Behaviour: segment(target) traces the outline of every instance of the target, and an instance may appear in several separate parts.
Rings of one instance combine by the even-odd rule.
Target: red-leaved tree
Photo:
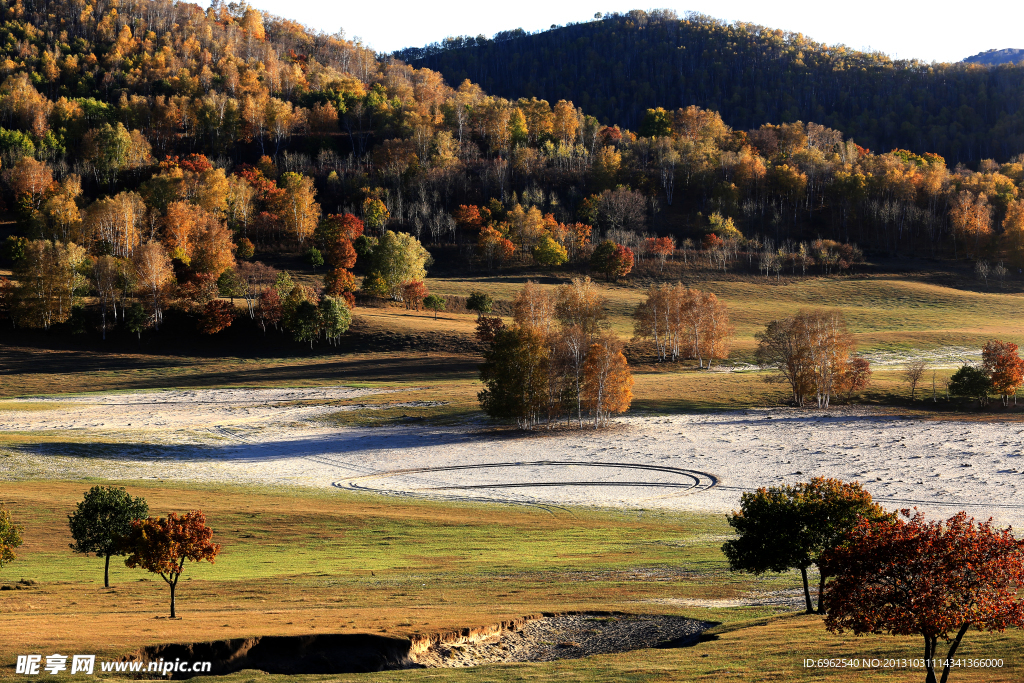
[[[660,267],[663,271],[666,259],[674,253],[676,247],[674,237],[662,237],[660,238],[648,238],[645,242],[645,248],[647,252],[653,255],[658,259]]]
[[[992,385],[996,392],[1002,396],[1004,405],[1006,405],[1008,396],[1013,394],[1016,405],[1016,393],[1018,389],[1024,382],[1024,361],[1018,356],[1018,345],[997,340],[987,342],[982,351],[983,361],[983,368],[991,379]]]
[[[414,280],[403,284],[403,297],[407,309],[415,310],[419,310],[423,302],[430,294],[423,282],[419,280]]]
[[[175,591],[186,561],[198,562],[205,560],[213,564],[221,546],[212,542],[213,530],[205,524],[206,520],[203,511],[190,511],[179,517],[173,512],[165,518],[149,518],[145,520],[134,520],[130,534],[124,539],[124,549],[128,556],[124,563],[130,568],[142,568],[160,575],[170,587],[170,617],[175,619]]]
[[[1015,539],[1011,529],[994,529],[990,522],[978,523],[961,511],[948,520],[927,522],[922,512],[903,509],[900,516],[876,521],[863,520],[847,535],[844,543],[825,554],[821,570],[831,577],[825,588],[826,626],[831,632],[882,633],[923,636],[925,644],[926,683],[936,683],[936,665],[942,666],[941,683],[948,681],[951,661],[968,629],[995,631],[1024,626],[1024,602],[1016,592],[1024,586],[1024,542]],[[938,658],[937,645],[939,638],[950,644],[945,659]]]
[[[197,328],[201,333],[212,335],[225,329],[231,325],[237,312],[236,308],[229,302],[221,299],[214,299],[206,304],[197,323]]]

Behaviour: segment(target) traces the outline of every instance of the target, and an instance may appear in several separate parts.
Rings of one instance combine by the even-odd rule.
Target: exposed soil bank
[[[314,674],[359,673],[419,667],[410,657],[411,640],[367,634],[324,634],[301,636],[271,636],[233,639],[186,644],[172,644],[147,647],[128,659],[143,662],[145,670],[150,662],[183,660],[192,662],[207,661],[212,663],[210,674],[223,675],[246,669],[255,669],[274,674]],[[191,678],[193,673],[170,674],[170,678]]]
[[[592,655],[659,647],[683,647],[698,642],[701,634],[714,624],[680,617],[657,615],[640,615],[610,612],[598,613],[547,615],[528,621],[518,628],[472,638],[442,642],[415,656],[416,663],[430,667],[467,667],[493,663],[532,662],[582,658]]]
[[[653,615],[637,615],[613,612],[577,614],[533,614],[486,626],[431,634],[404,639],[368,634],[334,634],[299,636],[269,636],[186,644],[157,645],[144,648],[128,659],[143,662],[146,669],[150,662],[207,661],[212,663],[210,674],[223,675],[246,669],[255,669],[274,674],[339,674],[428,667],[464,667],[501,662],[548,661],[653,647],[677,647],[692,644],[712,624],[680,617]],[[192,673],[171,674],[170,678],[188,678]]]

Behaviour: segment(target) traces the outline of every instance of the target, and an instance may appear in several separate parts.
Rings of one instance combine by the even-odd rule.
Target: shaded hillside
[[[962,62],[967,63],[987,65],[1016,64],[1024,61],[1024,49],[1016,49],[1009,48],[999,50],[993,49],[965,58]]]
[[[745,23],[725,24],[702,15],[690,14],[680,21],[672,11],[607,15],[601,20],[562,27],[532,35],[519,30],[496,34],[495,39],[455,38],[425,48],[405,50],[398,55],[416,65],[440,71],[452,86],[468,78],[492,93],[507,97],[535,96],[552,101],[569,98],[606,123],[637,128],[647,107],[672,109],[694,105],[719,111],[727,124],[737,128],[753,128],[767,122],[811,121],[844,131],[863,146],[882,151],[898,148],[939,153],[951,161],[975,162],[985,156],[1005,160],[1024,147],[1024,67],[983,68],[973,64],[927,64],[916,61],[894,61],[885,55],[814,43],[802,35]]]

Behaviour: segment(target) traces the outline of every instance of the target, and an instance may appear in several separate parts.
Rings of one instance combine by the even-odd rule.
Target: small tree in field
[[[948,391],[949,395],[973,399],[978,399],[983,407],[987,402],[988,392],[991,387],[991,382],[987,374],[981,369],[968,365],[964,365],[951,376],[948,382]]]
[[[468,298],[466,305],[466,309],[477,312],[478,319],[491,312],[493,305],[493,301],[492,297],[482,292],[473,292]]]
[[[987,342],[982,351],[984,369],[991,379],[992,388],[1003,398],[1003,405],[1007,404],[1008,395],[1013,395],[1015,405],[1017,391],[1024,381],[1024,361],[1018,356],[1018,345],[998,340]]]
[[[913,401],[916,396],[916,390],[927,368],[927,363],[923,360],[918,359],[909,361],[906,363],[900,373],[901,378],[906,382],[911,391],[911,400]]]
[[[808,482],[790,486],[764,488],[742,494],[740,511],[728,516],[727,520],[740,536],[724,544],[722,548],[733,571],[747,571],[757,574],[786,571],[792,568],[801,569],[807,614],[814,612],[806,570],[812,565],[818,566],[820,575],[818,612],[823,611],[822,589],[828,575],[822,566],[822,555],[840,543],[844,535],[856,526],[861,516],[880,519],[886,514],[856,482],[848,483],[836,479],[817,477]]]
[[[131,568],[141,568],[160,575],[170,587],[170,617],[175,619],[175,591],[186,561],[198,562],[204,560],[214,563],[221,546],[212,542],[213,530],[206,525],[205,515],[200,511],[190,511],[179,517],[173,512],[166,518],[149,518],[145,520],[134,520],[130,533],[124,542],[124,549],[128,556],[124,563]]]
[[[424,300],[429,296],[429,291],[423,282],[419,280],[414,280],[404,284],[402,288],[404,301],[407,309],[418,311]]]
[[[437,313],[445,311],[446,307],[446,301],[443,297],[433,294],[432,294],[423,299],[423,304],[426,309],[434,311],[434,318],[437,319]]]
[[[133,521],[145,518],[149,511],[147,502],[141,497],[133,497],[123,488],[93,486],[85,495],[72,514],[68,515],[68,524],[75,543],[69,545],[74,552],[85,554],[94,553],[98,556],[105,557],[104,578],[104,587],[109,589],[109,565],[111,556],[124,554],[121,545],[122,539],[131,532]]]
[[[926,521],[922,512],[901,511],[902,516],[873,521],[863,519],[847,536],[844,543],[826,554],[823,566],[832,578],[824,590],[827,605],[826,626],[832,632],[877,633],[923,636],[926,683],[946,683],[955,654],[967,630],[1002,631],[1009,627],[1024,627],[1024,603],[1017,594],[1024,585],[1024,544],[1013,537],[1011,529],[995,530],[990,521],[978,524],[963,511],[945,521]],[[950,644],[944,660],[938,656],[938,639]],[[936,664],[942,665],[941,678],[936,678]]]
[[[2,505],[0,505],[0,568],[17,558],[13,550],[22,544],[22,540],[21,535],[22,527],[14,523],[8,510]]]

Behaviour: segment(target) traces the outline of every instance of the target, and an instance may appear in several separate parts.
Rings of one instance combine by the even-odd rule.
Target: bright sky
[[[1024,40],[1020,28],[1024,19],[1024,4],[1018,0],[991,0],[980,5],[955,3],[950,0],[861,0],[840,2],[824,0],[688,0],[686,5],[665,4],[681,15],[686,11],[696,11],[729,21],[739,20],[801,33],[819,42],[844,44],[855,49],[874,49],[899,58],[916,58],[928,61],[957,61],[987,49],[1024,48]],[[595,12],[627,11],[639,7],[624,0],[624,4],[607,4],[607,0],[503,0],[390,0],[380,5],[375,2],[334,2],[330,0],[250,0],[253,6],[332,34],[342,28],[348,38],[361,37],[364,43],[378,52],[390,52],[404,47],[421,46],[454,35],[492,35],[498,31],[519,28],[530,31],[591,19]]]

